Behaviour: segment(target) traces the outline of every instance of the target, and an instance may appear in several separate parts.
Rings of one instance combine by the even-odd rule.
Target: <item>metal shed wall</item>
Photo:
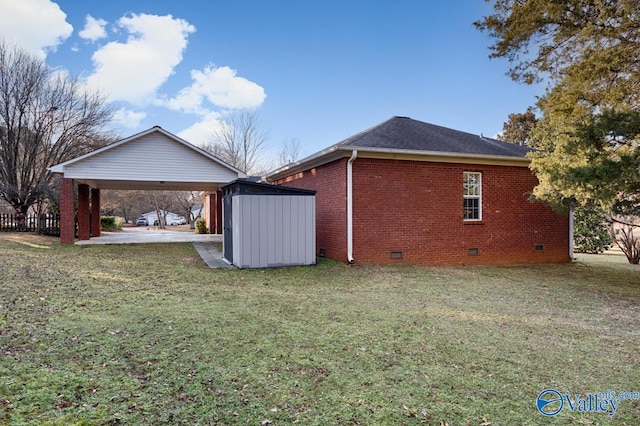
[[[305,265],[316,264],[315,247],[316,243],[315,226],[315,195],[279,195],[233,194],[232,199],[232,238],[233,264],[241,268],[254,268]]]

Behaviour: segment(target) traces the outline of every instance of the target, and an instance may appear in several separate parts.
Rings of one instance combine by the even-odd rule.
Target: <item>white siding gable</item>
[[[171,138],[160,132],[151,132],[112,148],[64,166],[64,178],[118,181],[161,181],[184,182],[228,182],[239,178],[238,173],[211,159],[196,150]]]

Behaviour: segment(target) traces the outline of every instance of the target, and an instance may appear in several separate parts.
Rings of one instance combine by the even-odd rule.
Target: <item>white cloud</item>
[[[205,100],[214,106],[231,109],[240,108],[254,108],[260,106],[264,101],[266,97],[265,91],[261,86],[242,77],[238,77],[235,70],[225,66],[217,68],[210,64],[203,70],[191,70],[192,84],[188,87],[182,89],[178,95],[165,103],[168,107],[175,110],[182,110],[186,112],[203,113],[207,108],[202,106]]]
[[[43,58],[46,56],[47,50],[54,50],[71,35],[73,28],[66,20],[66,15],[57,4],[49,0],[0,0],[0,35],[7,43],[16,45]]]
[[[216,67],[209,65],[203,70],[191,70],[192,84],[181,90],[177,96],[160,104],[174,110],[201,115],[200,119],[188,128],[180,132],[178,136],[197,146],[204,146],[209,144],[215,131],[221,127],[224,112],[212,111],[212,107],[219,109],[252,108],[260,107],[266,97],[264,89],[255,83],[236,75],[236,71],[228,67]]]
[[[113,119],[114,123],[126,128],[134,129],[138,127],[147,114],[145,112],[135,111],[130,110],[123,108],[121,108],[114,112]]]
[[[98,40],[107,36],[107,33],[105,28],[107,23],[104,19],[98,19],[94,18],[90,15],[87,15],[85,19],[85,27],[77,34],[82,38],[94,42]]]
[[[196,29],[186,21],[181,19],[175,19],[170,15],[163,16],[142,14],[133,14],[122,17],[118,22],[118,26],[130,34],[125,43],[111,42],[97,50],[92,57],[95,67],[95,72],[87,78],[87,83],[91,86],[99,89],[112,100],[120,100],[140,104],[150,101],[155,95],[156,90],[166,81],[173,72],[174,67],[181,62],[183,52],[187,45],[188,35]]]
[[[202,117],[201,120],[193,124],[194,125],[176,134],[181,138],[194,145],[201,147],[211,143],[212,136],[216,129],[220,128],[221,124],[221,117],[219,113],[211,112]]]

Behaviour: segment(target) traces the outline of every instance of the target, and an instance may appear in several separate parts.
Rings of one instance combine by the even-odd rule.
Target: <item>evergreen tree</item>
[[[499,140],[528,147],[532,131],[534,129],[537,119],[532,107],[529,107],[525,113],[513,113],[508,115],[508,121],[503,124],[503,131],[498,137]]]
[[[494,0],[493,5],[494,13],[476,22],[476,27],[494,38],[490,57],[508,59],[512,64],[509,74],[514,80],[528,84],[544,81],[549,85],[537,105],[542,114],[530,136],[530,144],[533,148],[531,167],[540,180],[533,197],[548,202],[558,209],[567,209],[569,205],[586,207],[592,202],[608,211],[625,210],[627,214],[640,212],[640,0],[566,0],[550,1],[528,0]]]
[[[594,254],[601,253],[610,248],[612,244],[612,240],[610,234],[610,225],[605,219],[605,211],[597,205],[588,202],[586,206],[578,206],[575,211],[574,222],[574,248],[576,252],[583,253],[590,253]]]

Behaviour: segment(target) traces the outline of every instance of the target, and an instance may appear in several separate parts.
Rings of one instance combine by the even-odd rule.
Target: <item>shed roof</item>
[[[250,181],[246,180],[237,180],[219,187],[226,194],[262,195],[281,195],[304,196],[312,196],[316,194],[316,191],[312,190],[303,189]]]

